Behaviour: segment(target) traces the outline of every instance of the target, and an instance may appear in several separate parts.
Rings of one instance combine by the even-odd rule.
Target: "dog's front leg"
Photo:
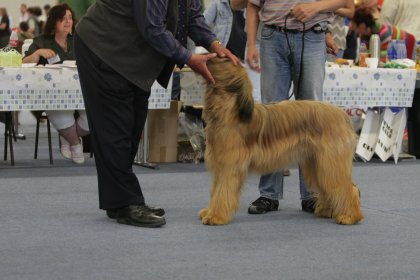
[[[203,224],[210,225],[222,225],[227,224],[231,221],[233,213],[239,209],[239,204],[241,189],[246,175],[238,172],[232,173],[224,171],[220,173],[213,173],[212,180],[212,184],[210,194],[210,201],[208,207],[200,210],[199,215]]]

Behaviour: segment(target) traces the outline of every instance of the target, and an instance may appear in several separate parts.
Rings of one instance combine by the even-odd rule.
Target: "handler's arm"
[[[132,0],[133,10],[133,18],[142,37],[147,41],[150,46],[163,55],[170,58],[178,64],[184,64],[191,58],[192,54],[189,50],[182,46],[182,45],[166,27],[166,17],[168,5],[168,0]]]

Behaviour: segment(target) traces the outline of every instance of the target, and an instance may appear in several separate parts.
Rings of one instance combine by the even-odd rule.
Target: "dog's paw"
[[[358,218],[352,215],[337,215],[335,218],[336,223],[339,224],[348,225],[352,225],[357,223],[364,217]]]
[[[202,219],[206,216],[209,210],[207,209],[209,208],[204,208],[200,210],[198,214],[199,218]]]
[[[208,225],[224,225],[229,223],[230,221],[230,219],[226,217],[222,217],[218,215],[217,215],[210,210],[206,208],[205,208],[201,210],[200,209],[199,216],[203,224]]]

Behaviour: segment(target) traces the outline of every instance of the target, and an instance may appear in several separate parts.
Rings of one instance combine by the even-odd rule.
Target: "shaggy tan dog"
[[[352,182],[352,163],[356,142],[356,138],[350,120],[343,110],[326,103],[315,101],[284,101],[274,104],[254,104],[251,91],[252,87],[245,69],[240,66],[234,66],[229,60],[213,59],[208,62],[208,68],[217,82],[213,85],[208,85],[206,90],[203,115],[206,125],[206,145],[205,160],[212,177],[209,206],[198,212],[203,224],[220,225],[230,223],[233,213],[238,210],[241,190],[248,173],[255,172],[262,174],[280,170],[295,162],[301,167],[307,187],[318,197],[314,215],[321,217],[334,218],[338,224],[354,224],[363,219],[360,205],[359,190]]]

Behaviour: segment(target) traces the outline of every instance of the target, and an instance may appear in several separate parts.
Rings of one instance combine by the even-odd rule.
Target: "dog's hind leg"
[[[212,180],[212,185],[210,195],[210,199],[208,207],[200,210],[199,215],[203,224],[210,225],[223,225],[230,222],[235,211],[239,210],[241,188],[247,175],[239,171],[231,172],[224,170],[218,173],[213,173]]]
[[[319,186],[320,183],[319,176],[320,175],[316,166],[314,163],[316,161],[312,158],[310,158],[305,161],[300,163],[300,167],[304,177],[305,183],[308,188],[308,191],[311,191],[313,194],[316,202],[315,204],[314,215],[318,217],[327,218],[332,218],[332,208],[328,200],[326,195]]]
[[[340,157],[334,158],[330,155],[328,159],[328,152],[318,156],[317,161],[318,176],[320,192],[325,194],[325,199],[332,208],[332,216],[338,224],[354,224],[363,219],[360,202],[359,192],[358,188],[353,185],[351,176],[352,164],[352,153],[350,150],[347,154],[345,153],[341,154]]]
[[[356,223],[363,219],[363,216],[360,205],[360,193],[359,188],[352,184],[348,184],[348,189],[351,190],[346,192],[344,202],[334,210],[334,215],[335,219],[338,224],[344,224],[348,225]]]

